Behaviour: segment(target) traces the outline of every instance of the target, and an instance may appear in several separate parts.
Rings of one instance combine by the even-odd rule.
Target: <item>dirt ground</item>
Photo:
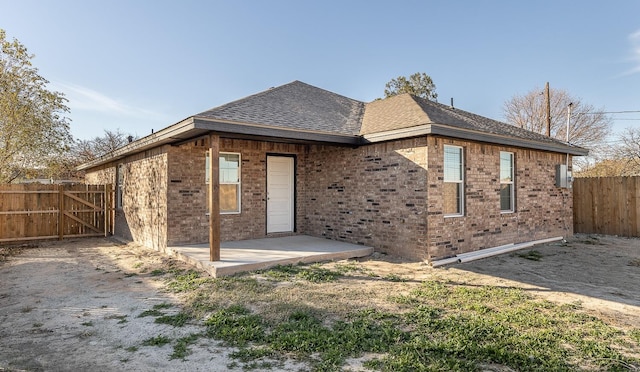
[[[170,359],[172,346],[141,346],[143,341],[160,334],[175,339],[200,331],[200,326],[192,325],[176,328],[170,325],[154,323],[154,317],[138,317],[142,312],[160,304],[172,305],[166,312],[179,313],[182,299],[164,290],[167,282],[156,270],[191,268],[186,264],[134,244],[123,245],[104,239],[79,240],[43,243],[37,246],[10,249],[0,247],[0,370],[51,370],[150,371],[163,370],[220,371],[229,370],[231,349],[209,339],[200,339],[186,360]],[[552,243],[487,259],[434,269],[419,263],[403,262],[381,254],[362,260],[362,264],[381,275],[394,274],[413,282],[437,278],[467,285],[492,285],[523,288],[536,296],[560,303],[580,303],[585,310],[621,328],[640,328],[640,239],[579,235],[565,243]],[[303,366],[288,363],[282,370],[298,369]]]

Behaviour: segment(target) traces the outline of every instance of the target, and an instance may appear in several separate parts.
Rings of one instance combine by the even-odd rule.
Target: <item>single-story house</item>
[[[86,172],[86,183],[115,185],[117,206],[115,234],[161,251],[169,245],[228,241],[300,234],[371,246],[379,251],[411,259],[431,261],[501,245],[526,242],[573,234],[572,190],[566,180],[573,156],[588,155],[585,149],[453,107],[406,94],[366,103],[296,81],[194,115],[79,167]]]

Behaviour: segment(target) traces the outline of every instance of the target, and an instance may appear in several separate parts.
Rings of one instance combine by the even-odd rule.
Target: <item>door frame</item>
[[[288,154],[267,152],[265,158],[265,194],[268,194],[268,157],[284,157],[293,159],[292,180],[293,185],[292,206],[292,217],[293,221],[291,234],[297,232],[297,154]],[[288,232],[279,232],[269,233],[268,230],[268,195],[265,199],[265,235],[272,234],[285,234]]]

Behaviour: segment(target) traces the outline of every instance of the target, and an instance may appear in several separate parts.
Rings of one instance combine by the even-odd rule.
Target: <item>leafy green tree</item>
[[[400,76],[390,81],[386,84],[384,93],[386,98],[400,94],[407,93],[423,98],[435,101],[437,98],[436,87],[430,76],[425,73],[414,73],[408,77]]]
[[[25,175],[28,169],[46,169],[48,160],[62,155],[67,152],[72,141],[68,120],[63,114],[69,112],[63,93],[47,90],[48,81],[40,75],[30,61],[35,57],[28,53],[26,48],[17,39],[7,40],[5,31],[0,28],[0,183],[9,183]]]

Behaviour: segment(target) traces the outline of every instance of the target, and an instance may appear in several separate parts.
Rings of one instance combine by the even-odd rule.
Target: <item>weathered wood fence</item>
[[[0,185],[0,243],[45,239],[98,236],[105,236],[113,232],[114,211],[113,204],[114,199],[111,185],[53,185],[31,184]]]
[[[574,219],[574,233],[593,233],[631,237],[640,237],[640,176],[634,177],[620,177],[576,178],[573,183]]]

